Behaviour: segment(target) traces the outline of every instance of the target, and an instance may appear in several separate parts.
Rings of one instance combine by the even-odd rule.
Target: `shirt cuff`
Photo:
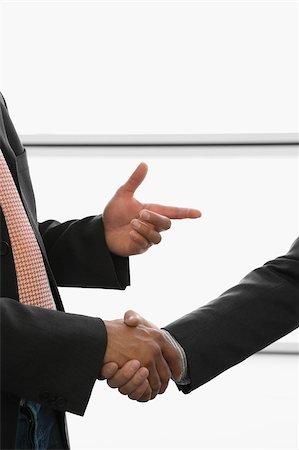
[[[179,355],[181,364],[181,373],[179,379],[173,379],[177,385],[186,385],[190,384],[191,381],[189,377],[188,370],[187,358],[184,350],[177,340],[166,330],[163,329],[161,330],[166,338],[174,348],[175,348]]]

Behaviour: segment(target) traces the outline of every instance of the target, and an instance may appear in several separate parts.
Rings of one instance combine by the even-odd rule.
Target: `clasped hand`
[[[162,393],[166,390],[169,381],[171,377],[178,379],[181,372],[181,365],[180,358],[176,350],[169,342],[161,330],[151,323],[141,317],[133,311],[128,311],[125,315],[123,320],[119,320],[105,321],[107,332],[108,341],[101,376],[108,379],[108,385],[113,388],[118,388],[121,393],[128,396],[132,399],[142,401],[147,401],[156,397],[158,393]]]

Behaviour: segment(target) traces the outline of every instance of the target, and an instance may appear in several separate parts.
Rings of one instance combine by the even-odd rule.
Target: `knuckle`
[[[146,390],[146,386],[144,382],[141,386],[136,389],[133,393],[135,396],[135,398],[139,398],[144,395],[147,389]]]
[[[121,387],[118,389],[120,393],[124,395],[128,395],[130,393],[130,389],[129,391],[128,387],[122,386],[124,387]]]
[[[128,395],[128,397],[132,400],[137,400],[141,397],[140,396],[137,392],[134,392]]]
[[[146,380],[148,375],[148,370],[144,368],[142,368],[136,375],[136,377],[132,380],[138,385]]]
[[[158,346],[155,342],[152,346],[152,351],[155,358],[155,359],[159,357],[161,353],[159,345]]]
[[[159,391],[161,387],[161,383],[158,379],[157,381],[154,381],[151,383],[151,387],[154,393],[160,392]]]
[[[154,328],[150,331],[152,332],[152,336],[155,342],[155,345],[157,349],[157,351],[160,351],[160,345],[157,344],[157,342],[161,343],[163,341],[163,337],[164,337],[162,333],[159,329],[154,329]]]
[[[146,239],[144,239],[143,246],[146,251],[151,245]]]
[[[134,368],[133,368],[129,365],[123,368],[123,374],[122,374],[124,379],[127,380],[128,380],[134,376],[135,372]]]
[[[144,209],[141,209],[140,213],[139,213],[141,217],[143,214],[149,213],[150,214],[149,210],[145,208],[143,208]]]
[[[138,233],[134,230],[132,230],[131,232],[130,230],[130,235],[133,241],[134,240],[136,242],[138,242],[139,238],[139,237]]]
[[[130,368],[131,367],[123,367],[122,370],[122,376],[124,379],[128,379],[130,378],[132,374]]]

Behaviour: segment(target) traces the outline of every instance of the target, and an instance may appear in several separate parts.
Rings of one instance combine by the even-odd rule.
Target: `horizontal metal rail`
[[[259,352],[259,353],[267,355],[299,355],[299,343],[293,342],[287,343],[289,342],[278,342],[272,344]]]
[[[160,147],[170,146],[175,147],[216,146],[276,146],[281,145],[294,146],[299,144],[299,133],[275,133],[271,134],[267,134],[151,134],[153,135],[139,134],[91,135],[22,135],[21,140],[24,146],[37,147],[98,147],[102,146],[125,147],[143,146]]]

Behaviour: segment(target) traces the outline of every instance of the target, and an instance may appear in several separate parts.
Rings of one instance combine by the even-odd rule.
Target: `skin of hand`
[[[131,399],[145,402],[151,399],[155,398],[155,392],[151,392],[151,387],[146,385],[144,377],[145,377],[145,373],[143,373],[143,378],[140,374],[140,361],[130,360],[121,368],[114,362],[108,363],[103,365],[101,373],[102,377],[107,379],[107,382],[110,387],[117,388],[123,394],[128,395]],[[170,368],[174,379],[179,379],[181,372],[181,365],[180,358],[177,352],[165,338],[163,343],[161,346],[162,352]],[[159,328],[139,315],[139,314],[129,309],[124,316],[124,323],[130,327],[139,327],[141,326],[159,331]],[[161,393],[165,391],[166,387]]]
[[[101,374],[101,379],[107,379],[107,384],[112,388],[118,388],[118,390],[121,394],[126,395],[132,400],[147,401],[151,399],[152,391],[148,380],[149,372],[147,368],[141,366],[139,361],[135,360],[129,360],[120,370],[115,362],[107,363],[103,366]]]
[[[105,233],[105,237],[109,250],[113,253],[120,256],[129,256],[144,253],[152,244],[158,244],[161,240],[161,231],[169,229],[171,225],[170,219],[198,218],[202,215],[199,210],[193,209],[165,206],[157,204],[149,204],[141,203],[134,198],[135,191],[142,182],[147,174],[148,168],[145,163],[140,163],[127,182],[118,189],[113,197],[108,203],[103,212],[103,221]]]
[[[138,394],[148,396],[155,398],[158,393],[162,393],[166,390],[171,374],[168,361],[174,361],[178,356],[176,351],[158,328],[154,328],[141,324],[130,326],[127,325],[121,320],[104,321],[107,331],[108,341],[103,363],[116,363],[117,367],[123,371],[118,375],[110,376],[110,382],[113,386],[123,388],[127,383],[131,383],[125,389],[134,397]],[[142,394],[142,389],[140,384],[136,395],[136,389],[131,390],[131,386],[135,385],[136,381],[130,382],[132,378],[125,378],[125,383],[123,383],[124,371],[124,365],[133,359],[139,361],[141,366],[149,370],[148,380],[151,391],[144,385],[145,390]],[[105,372],[102,371],[101,376],[105,377]],[[128,370],[132,370],[130,364]],[[143,402],[146,399],[142,398]]]

